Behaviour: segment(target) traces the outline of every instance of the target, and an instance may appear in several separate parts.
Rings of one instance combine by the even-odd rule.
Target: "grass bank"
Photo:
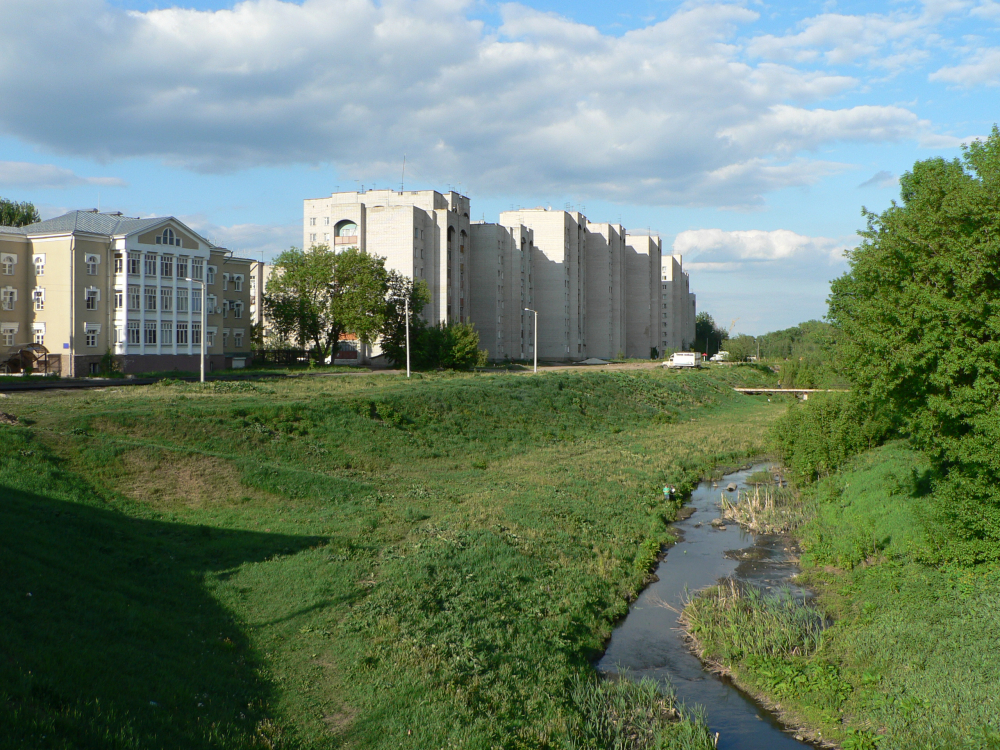
[[[801,608],[794,612],[781,610],[775,600],[733,603],[712,592],[697,600],[689,616],[707,657],[720,661],[746,689],[779,706],[788,720],[846,749],[908,750],[912,748],[1000,748],[997,687],[1000,682],[1000,566],[990,564],[968,567],[931,564],[926,517],[932,487],[924,458],[898,441],[839,461],[839,467],[802,486],[801,520],[796,532],[803,550],[801,580],[818,594],[812,607],[829,620],[814,644],[806,638],[817,621]]]
[[[531,375],[368,376],[253,382],[177,383],[96,391],[22,393],[3,399],[3,410],[20,418],[18,426],[0,426],[0,572],[0,746],[42,748],[388,748],[597,747],[602,714],[580,680],[592,679],[589,663],[646,579],[677,509],[659,491],[665,482],[688,487],[717,463],[738,462],[763,450],[763,434],[785,406],[732,393],[731,385],[768,383],[768,375],[747,367],[716,372],[559,372]],[[614,699],[663,718],[675,707],[632,694]],[[633,747],[685,746],[675,739]]]

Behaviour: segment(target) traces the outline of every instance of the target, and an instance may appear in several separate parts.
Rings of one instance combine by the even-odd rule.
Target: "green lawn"
[[[593,736],[579,681],[650,570],[676,510],[659,492],[664,481],[688,486],[715,467],[761,452],[768,427],[786,406],[733,394],[732,384],[769,384],[774,378],[751,367],[703,372],[549,372],[537,376],[508,374],[393,376],[161,385],[75,393],[14,394],[0,405],[23,424],[0,428],[0,722],[0,747],[35,748],[298,748],[587,747]]]

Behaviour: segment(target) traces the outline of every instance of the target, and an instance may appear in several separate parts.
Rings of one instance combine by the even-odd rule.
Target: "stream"
[[[679,613],[664,606],[664,602],[680,611],[687,591],[694,592],[729,576],[767,588],[787,587],[789,578],[798,572],[789,537],[749,533],[730,521],[724,529],[713,528],[710,522],[720,516],[719,499],[730,481],[742,488],[748,475],[769,465],[760,464],[724,476],[713,489],[711,481],[699,484],[683,512],[694,512],[687,518],[673,524],[680,537],[654,571],[658,579],[648,585],[632,605],[628,614],[614,631],[604,655],[595,666],[603,673],[614,673],[626,669],[634,680],[647,676],[673,686],[679,701],[690,707],[703,706],[711,733],[719,733],[718,750],[779,750],[810,747],[782,728],[775,716],[736,688],[731,682],[707,671],[689,650],[678,622]]]

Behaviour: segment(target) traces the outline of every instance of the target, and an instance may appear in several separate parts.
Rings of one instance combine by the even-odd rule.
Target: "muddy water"
[[[735,482],[742,488],[749,474],[768,465],[763,464],[725,476],[713,490],[711,483],[702,483],[693,493],[689,507],[694,514],[674,526],[682,535],[655,570],[659,580],[651,583],[631,606],[630,612],[614,632],[607,649],[596,667],[602,672],[616,672],[625,668],[636,679],[646,676],[672,684],[679,699],[688,706],[701,705],[712,733],[719,732],[719,750],[779,750],[809,747],[782,729],[775,718],[728,682],[704,670],[696,657],[688,649],[678,625],[678,612],[665,607],[664,603],[681,610],[685,590],[695,591],[730,576],[768,588],[782,587],[798,569],[792,558],[788,539],[774,535],[752,535],[729,523],[725,529],[714,529],[709,523],[719,516],[719,497],[728,483]]]

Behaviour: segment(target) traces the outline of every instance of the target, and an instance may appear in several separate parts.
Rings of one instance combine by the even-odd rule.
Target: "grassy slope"
[[[16,395],[3,404],[32,426],[0,429],[0,704],[0,724],[17,727],[0,744],[36,747],[529,747],[562,744],[578,718],[567,697],[573,676],[582,673],[646,576],[674,511],[658,491],[663,482],[687,483],[716,464],[761,451],[762,434],[784,406],[733,395],[727,386],[766,377],[744,368],[712,373],[551,373],[541,376],[363,377],[287,383],[152,386],[87,393]]]
[[[1000,748],[997,687],[1000,680],[1000,568],[991,565],[972,569],[933,568],[917,562],[923,539],[919,517],[924,504],[921,457],[897,443],[861,455],[851,466],[817,484],[815,516],[801,529],[806,582],[819,591],[818,604],[834,618],[834,625],[826,631],[823,647],[811,658],[751,659],[735,666],[739,681],[777,701],[806,724],[847,747],[907,750],[914,748]]]

